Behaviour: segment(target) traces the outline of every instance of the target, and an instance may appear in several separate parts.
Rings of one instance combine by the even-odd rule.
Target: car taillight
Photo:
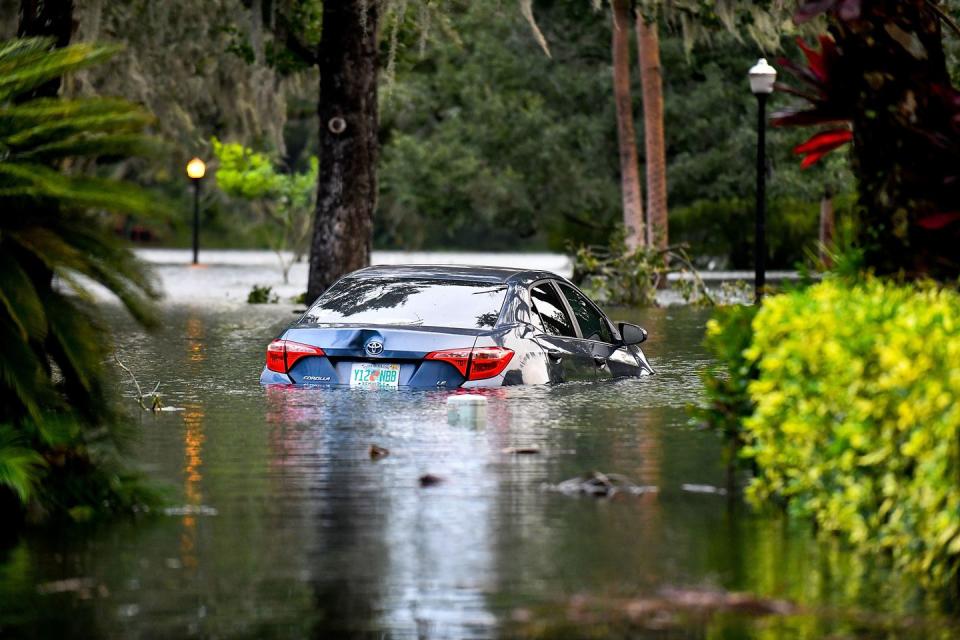
[[[266,355],[266,365],[269,370],[281,373],[288,373],[299,359],[310,356],[325,356],[324,351],[318,347],[281,339],[276,339],[268,345]]]
[[[471,354],[471,348],[455,349],[436,351],[429,353],[425,356],[425,360],[433,360],[446,362],[453,365],[461,374],[465,378],[467,377]]]
[[[497,347],[485,347],[481,348],[474,348],[471,362],[469,380],[477,380],[491,378],[500,374],[506,367],[514,355],[513,351],[505,348]]]
[[[508,365],[514,354],[512,350],[500,347],[476,347],[478,348],[451,349],[431,352],[425,356],[426,360],[444,361],[452,365],[468,380],[479,380],[491,378],[500,374]]]

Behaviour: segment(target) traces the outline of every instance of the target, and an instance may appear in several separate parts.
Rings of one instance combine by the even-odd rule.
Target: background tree
[[[648,17],[639,9],[636,14],[636,25],[638,48],[638,62],[643,90],[643,111],[647,197],[648,242],[650,246],[665,249],[669,243],[667,168],[664,122],[664,103],[662,69],[660,51],[659,28],[655,16]]]
[[[320,75],[320,171],[317,195],[317,208],[311,247],[307,298],[312,301],[343,274],[368,265],[372,251],[373,219],[377,196],[378,122],[378,34],[380,11],[379,3],[362,0],[324,3],[323,20],[318,67]]]
[[[281,172],[268,156],[235,143],[222,143],[214,137],[212,147],[218,162],[215,174],[216,185],[227,195],[253,202],[271,230],[269,241],[280,262],[284,283],[288,283],[289,272],[293,264],[301,261],[309,249],[318,177],[318,162],[315,156],[310,158],[309,169],[303,172]]]
[[[616,107],[619,152],[621,175],[621,191],[624,227],[626,231],[626,245],[628,251],[647,245],[647,231],[645,222],[633,111],[630,82],[631,73],[630,34],[633,22],[629,0],[611,0],[613,79],[614,99]]]
[[[393,249],[474,248],[488,250],[545,249],[567,251],[571,243],[605,246],[622,217],[618,142],[610,60],[610,13],[594,11],[589,3],[537,5],[537,19],[550,45],[552,57],[543,56],[523,17],[510,4],[449,4],[456,16],[457,39],[440,34],[421,49],[416,34],[407,29],[399,40],[395,79],[382,103],[380,190],[374,246]],[[754,182],[755,100],[746,88],[745,72],[757,54],[755,44],[717,30],[708,46],[697,45],[688,51],[681,35],[666,29],[661,43],[665,101],[664,120],[671,208],[671,241],[688,243],[701,266],[748,268],[752,263],[752,240],[740,230],[752,222],[753,202],[744,186]],[[823,168],[801,169],[790,149],[806,136],[799,130],[770,131],[771,263],[787,269],[803,259],[806,247],[815,248]],[[843,155],[836,157],[838,214],[847,213],[852,182]],[[792,54],[796,47],[789,38],[783,45]],[[632,91],[639,91],[639,77],[634,73]],[[639,101],[634,101],[634,117],[641,117]]]

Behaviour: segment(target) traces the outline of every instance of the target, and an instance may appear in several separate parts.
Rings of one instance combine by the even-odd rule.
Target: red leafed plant
[[[774,126],[805,126],[840,125],[813,135],[810,139],[794,148],[796,154],[804,156],[801,166],[807,168],[813,165],[830,152],[850,142],[853,138],[851,127],[853,98],[849,94],[848,84],[843,82],[837,70],[840,62],[840,57],[835,43],[831,37],[824,35],[819,38],[820,50],[816,50],[806,44],[801,38],[797,40],[806,60],[806,64],[798,64],[788,59],[780,58],[779,63],[806,86],[800,89],[778,83],[778,90],[803,98],[809,104],[800,108],[791,108],[775,113],[772,119]]]
[[[932,130],[928,128],[918,129],[917,133],[929,142],[931,149],[930,155],[943,170],[942,187],[945,202],[960,203],[960,92],[950,86],[938,85],[931,88],[931,93],[950,126],[937,130]],[[918,219],[917,223],[921,228],[931,231],[939,230],[960,220],[960,211],[938,211],[926,215]]]

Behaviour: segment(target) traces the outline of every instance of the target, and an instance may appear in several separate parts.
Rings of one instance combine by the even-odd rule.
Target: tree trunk
[[[668,202],[664,121],[664,104],[658,26],[655,21],[649,22],[638,11],[636,24],[643,97],[644,123],[644,135],[646,156],[648,245],[664,250],[669,244],[668,221]]]
[[[630,87],[630,10],[628,0],[613,0],[612,46],[614,91],[617,117],[623,212],[627,246],[630,251],[646,245],[641,185],[638,166],[638,157]]]
[[[73,0],[21,0],[18,31],[18,37],[48,37],[53,39],[55,48],[65,47],[69,44],[75,28],[73,17]],[[55,97],[59,92],[62,79],[58,77],[42,85],[20,99],[28,99],[40,97]]]
[[[943,47],[940,20],[925,0],[879,0],[864,5],[862,16],[854,20],[831,19],[830,29],[840,51],[840,82],[849,87],[854,100],[854,170],[859,182],[860,203],[866,213],[859,237],[869,266],[881,274],[899,274],[910,278],[927,275],[946,280],[960,276],[960,262],[956,249],[960,240],[960,224],[956,220],[944,227],[925,229],[918,221],[958,211],[950,168],[956,166],[955,152],[933,143],[932,138],[944,139],[953,130],[953,108],[945,97],[951,90]]]
[[[320,168],[307,297],[311,302],[343,274],[369,265],[372,248],[373,218],[377,195],[378,115],[377,88],[378,63],[377,54],[378,2],[367,0],[344,0],[325,3],[319,60],[320,84],[319,118],[320,122]]]

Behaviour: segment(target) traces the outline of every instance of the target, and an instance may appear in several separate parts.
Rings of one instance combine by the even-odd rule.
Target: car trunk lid
[[[432,328],[415,326],[403,327],[317,325],[291,327],[284,335],[285,339],[321,348],[326,356],[322,358],[302,358],[288,373],[296,384],[318,384],[349,385],[356,370],[363,368],[353,366],[358,363],[399,364],[399,386],[408,386],[452,388],[460,386],[465,380],[455,367],[447,363],[423,360],[428,353],[444,349],[473,347],[482,331],[467,329]]]

